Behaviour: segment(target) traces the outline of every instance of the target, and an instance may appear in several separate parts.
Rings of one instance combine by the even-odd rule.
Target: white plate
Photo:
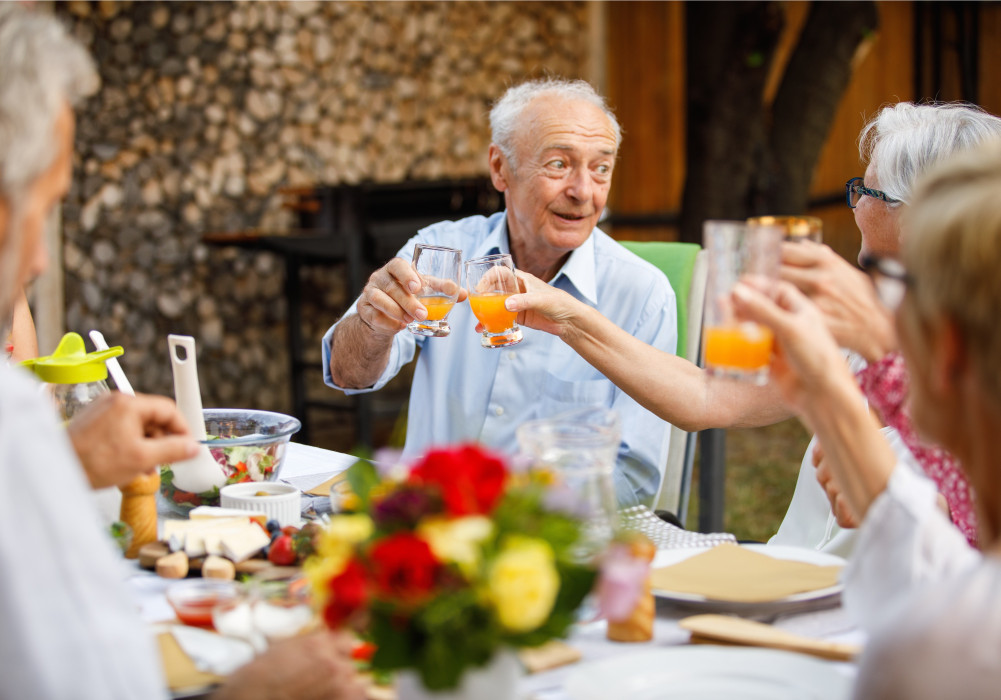
[[[841,700],[850,696],[852,679],[834,664],[800,654],[769,649],[690,646],[643,650],[580,666],[570,675],[565,686],[566,693],[575,700],[605,700],[609,698],[629,698],[633,700],[757,700]]]
[[[767,615],[836,606],[839,602],[843,586],[840,582],[831,587],[794,594],[779,600],[760,603],[735,602],[712,600],[697,594],[659,589],[652,590],[655,597],[682,608],[699,610],[703,612],[726,612],[751,615]],[[844,566],[846,561],[838,556],[809,549],[787,546],[752,544],[744,544],[743,548],[779,559],[791,560],[823,566]],[[676,564],[707,550],[702,549],[659,550],[653,562],[653,568],[660,568]]]

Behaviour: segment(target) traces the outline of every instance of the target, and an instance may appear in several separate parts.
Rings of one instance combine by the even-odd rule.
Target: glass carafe
[[[585,526],[574,555],[583,561],[590,561],[603,552],[614,535],[618,522],[613,473],[621,432],[618,415],[613,411],[601,408],[585,408],[562,413],[551,418],[527,422],[518,428],[517,435],[520,450],[535,468],[548,471],[554,479],[553,495],[584,520]]]

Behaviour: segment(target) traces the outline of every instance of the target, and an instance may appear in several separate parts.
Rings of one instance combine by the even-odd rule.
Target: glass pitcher
[[[535,468],[550,471],[555,481],[553,492],[558,499],[561,494],[572,511],[584,520],[585,526],[574,556],[583,561],[589,561],[603,552],[614,535],[618,520],[613,473],[621,432],[619,417],[614,411],[601,408],[585,408],[562,413],[550,418],[527,422],[518,428],[517,435],[520,450]]]

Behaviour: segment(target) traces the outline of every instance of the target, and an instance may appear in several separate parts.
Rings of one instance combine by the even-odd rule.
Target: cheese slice
[[[215,518],[207,520],[177,520],[169,519],[162,521],[162,525],[160,539],[167,541],[171,551],[188,550],[188,539],[192,540],[191,546],[193,550],[187,552],[189,556],[200,556],[204,554],[202,541],[205,531],[212,530],[222,527],[229,527],[250,524],[250,520],[244,515],[237,517]]]
[[[232,508],[226,508],[214,506],[199,506],[189,511],[189,518],[192,520],[205,520],[223,518],[239,517],[259,522],[262,527],[266,526],[268,518],[266,513],[259,511],[251,511]]]
[[[270,539],[266,533],[255,524],[248,524],[247,526],[238,530],[228,530],[220,537],[220,543],[224,556],[237,563],[249,558],[260,551],[270,543]]]

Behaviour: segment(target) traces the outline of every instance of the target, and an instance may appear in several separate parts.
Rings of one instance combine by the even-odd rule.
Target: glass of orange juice
[[[428,314],[425,321],[414,320],[406,327],[414,334],[432,337],[442,337],[450,335],[450,327],[446,318],[456,302],[460,288],[461,250],[444,247],[416,244],[412,266],[420,277],[422,286],[417,293],[418,300],[425,308]]]
[[[500,348],[520,343],[524,337],[522,331],[515,321],[517,312],[508,311],[505,307],[505,302],[508,297],[521,291],[515,273],[515,268],[511,254],[497,254],[466,261],[466,282],[471,309],[484,328],[479,341],[484,348]]]
[[[736,319],[730,294],[737,280],[745,281],[766,292],[777,280],[780,263],[780,246],[785,234],[784,226],[753,224],[737,221],[707,221],[704,225],[704,247],[709,251],[709,267],[703,337],[703,363],[710,374],[744,380],[759,384],[767,383],[774,336],[769,329],[756,323]]]

